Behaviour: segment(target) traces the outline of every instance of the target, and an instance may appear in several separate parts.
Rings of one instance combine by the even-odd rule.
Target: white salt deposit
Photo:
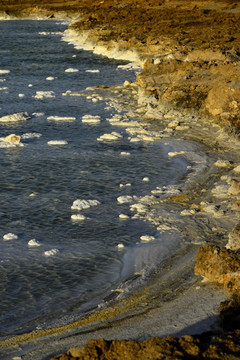
[[[0,70],[0,75],[9,74],[10,72],[10,70]]]
[[[44,254],[44,256],[48,257],[56,255],[58,252],[59,254],[59,250],[57,249],[52,249],[47,251],[46,251],[42,254]]]
[[[190,216],[195,214],[196,212],[196,210],[192,209],[186,209],[182,211],[181,211],[180,215],[183,216]]]
[[[28,87],[32,87],[33,85],[32,84],[28,84]]]
[[[86,70],[86,72],[91,73],[97,73],[101,72],[97,69],[93,70]]]
[[[8,233],[4,235],[3,238],[4,241],[17,240],[18,238],[19,237],[15,234],[11,233]]]
[[[1,86],[0,91],[7,91],[8,89],[8,87],[2,87]]]
[[[78,69],[74,68],[69,68],[65,70],[65,72],[70,73],[74,73],[80,71]]]
[[[21,98],[25,97],[25,94],[20,93],[18,94],[19,98]]]
[[[51,76],[50,76],[46,78],[46,80],[51,81],[55,80],[55,77]]]
[[[117,245],[118,249],[123,249],[124,247],[124,245],[120,243]]]
[[[28,139],[39,138],[43,135],[40,133],[26,133],[22,135],[21,138],[24,139]]]
[[[92,98],[92,102],[96,103],[97,101],[98,103],[98,99],[96,98]]]
[[[82,122],[85,123],[92,124],[96,124],[101,122],[101,117],[98,115],[94,116],[94,115],[87,114],[82,117]]]
[[[38,247],[42,245],[35,239],[32,239],[28,242],[28,246],[31,247]]]
[[[168,156],[173,157],[179,155],[181,155],[185,153],[185,151],[180,151],[178,152],[170,152],[169,151]]]
[[[155,237],[154,236],[146,235],[142,235],[140,238],[141,242],[149,242],[155,240]]]
[[[0,79],[0,82],[5,82],[7,80],[5,79]]]
[[[54,116],[50,116],[46,118],[48,119],[46,120],[61,121],[74,121],[77,119],[74,117],[68,117]]]
[[[235,171],[233,172],[240,173],[240,165],[239,165],[233,169]]]
[[[81,214],[75,214],[71,215],[71,220],[74,221],[83,221],[87,218],[83,215]]]
[[[219,160],[217,161],[213,164],[217,167],[227,167],[231,166],[230,162],[226,160]]]
[[[119,219],[120,219],[124,220],[129,219],[129,216],[125,214],[119,214]]]
[[[47,98],[53,98],[55,97],[55,93],[52,91],[38,91],[37,90],[36,95],[33,96],[33,98],[41,100]]]
[[[141,180],[144,182],[149,182],[150,181],[149,177],[145,177]]]
[[[91,208],[89,207],[100,205],[100,202],[97,200],[86,200],[78,199],[74,201],[72,206],[71,207],[72,210],[76,210],[81,211],[81,210]]]
[[[120,188],[126,187],[130,187],[131,185],[131,183],[122,184],[122,183],[118,186],[120,186]]]
[[[18,112],[20,113],[16,113],[11,115],[7,115],[0,118],[0,122],[16,122],[28,120],[31,118],[29,114],[26,112]]]
[[[52,146],[56,146],[61,145],[59,146],[63,145],[67,145],[69,143],[65,140],[50,140],[52,141],[48,141],[48,145]]]
[[[133,199],[133,197],[128,195],[124,195],[126,196],[121,196],[117,198],[117,200],[119,204],[128,203],[132,201]]]
[[[32,116],[36,117],[40,117],[45,115],[45,113],[41,112],[36,112],[32,113]]]
[[[143,213],[147,212],[148,209],[146,205],[139,203],[137,203],[130,206],[130,208],[131,211],[137,211],[139,213]]]
[[[129,156],[132,154],[129,152],[121,152],[120,155],[123,156]]]
[[[98,138],[97,137],[97,141],[116,141],[121,139],[122,138],[124,137],[120,134],[116,132],[113,132],[109,134],[104,134]]]

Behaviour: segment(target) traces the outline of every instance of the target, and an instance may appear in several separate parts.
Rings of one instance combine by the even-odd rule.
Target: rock
[[[202,276],[210,281],[219,283],[224,285],[227,290],[231,292],[235,290],[240,290],[240,254],[236,251],[228,249],[215,246],[206,246],[198,249],[197,260],[195,267],[195,274]]]
[[[220,304],[218,309],[220,313],[220,317],[221,325],[225,331],[231,331],[240,328],[240,292],[236,291],[231,295],[230,299],[229,299],[225,301]]]

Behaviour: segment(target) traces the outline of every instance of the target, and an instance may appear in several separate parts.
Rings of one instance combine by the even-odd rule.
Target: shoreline
[[[160,189],[156,201],[154,194],[139,200],[140,205],[146,205],[151,214],[147,214],[143,212],[137,212],[139,217],[151,222],[156,226],[161,226],[163,219],[156,216],[160,210],[167,212],[174,206],[178,215],[167,219],[169,228],[178,221],[183,230],[185,221],[193,227],[194,231],[188,234],[188,238],[196,234],[191,217],[197,218],[197,224],[203,220],[200,231],[209,227],[208,222],[214,230],[208,241],[202,241],[199,235],[193,247],[205,245],[209,243],[224,245],[228,240],[228,235],[237,223],[238,206],[233,196],[229,190],[231,183],[238,175],[234,170],[238,165],[237,156],[239,149],[238,138],[235,142],[234,136],[229,136],[220,126],[207,116],[202,124],[203,114],[207,114],[205,110],[194,111],[190,108],[179,109],[173,98],[173,105],[166,103],[164,98],[160,102],[158,86],[151,81],[161,69],[165,63],[165,59],[162,64],[156,59],[145,64],[143,73],[137,78],[138,93],[133,95],[137,101],[137,114],[144,118],[139,130],[126,130],[136,137],[142,136],[142,132],[147,128],[146,132],[150,133],[153,139],[161,138],[165,141],[169,141],[168,136],[172,136],[175,149],[175,156],[185,156],[193,161],[191,151],[182,148],[178,141],[182,137],[188,141],[194,140],[207,144],[210,148],[203,150],[209,154],[214,153],[214,161],[207,165],[207,189],[202,181],[203,169],[196,173],[198,181],[194,180],[198,185],[191,189],[191,181],[176,194],[168,194]],[[162,315],[155,303],[155,308],[151,305],[149,310],[150,320],[146,319],[145,310],[152,301],[151,296],[147,299],[143,295],[138,295],[122,300],[117,304],[112,306],[112,312],[107,308],[94,315],[90,314],[88,330],[84,328],[84,319],[74,325],[83,325],[84,341],[81,335],[75,335],[68,327],[64,327],[65,334],[55,335],[62,330],[53,331],[48,334],[40,331],[32,334],[28,339],[38,339],[38,350],[34,350],[34,340],[20,347],[24,350],[24,359],[30,359],[35,351],[34,356],[46,356],[46,352],[41,354],[43,348],[49,346],[48,353],[66,351],[67,346],[84,345],[87,340],[104,336],[109,339],[114,338],[132,338],[134,327],[128,317],[132,318],[135,325],[140,322],[144,329],[151,329],[153,320],[156,316],[156,310],[159,317],[156,322],[162,321]],[[211,299],[218,293],[214,300],[213,321],[216,325],[216,305],[227,297],[222,288],[213,284],[203,284],[198,281],[190,286],[192,291],[184,289],[181,304],[181,296],[177,301],[176,312],[173,316],[177,317],[178,311],[182,310],[184,301],[194,295],[196,288],[203,294],[202,301],[208,292]],[[144,309],[142,314],[128,313],[129,309],[133,309],[137,304]],[[193,261],[196,254],[195,250],[190,261],[191,265],[189,271],[193,271]],[[126,85],[124,89],[132,91],[135,87]],[[178,124],[168,126],[173,123],[177,116],[179,119]],[[196,303],[197,311],[201,305],[204,309],[204,303]],[[123,312],[118,313],[119,304],[123,305]],[[18,344],[24,338],[20,336],[14,344]],[[54,339],[54,345],[50,344],[52,335]],[[182,336],[183,332],[178,331],[178,336]],[[138,339],[144,340],[143,333]],[[172,73],[167,66],[167,74]],[[128,327],[132,327],[132,332],[129,333]],[[169,64],[174,64],[175,69],[174,58]],[[17,345],[11,348],[15,352]],[[179,218],[179,211],[184,212]],[[218,162],[218,156],[220,157],[218,165],[213,165]],[[196,309],[193,308],[193,314],[196,314]],[[198,293],[197,302],[201,298]],[[47,335],[51,337],[47,339],[43,338]],[[71,342],[66,341],[71,336]],[[227,129],[230,123],[226,122]],[[122,317],[125,311],[125,320]],[[61,346],[61,341],[66,344]],[[188,72],[190,68],[184,68]],[[112,327],[112,321],[114,325],[114,331]],[[159,336],[166,336],[166,333]],[[181,67],[178,71],[183,71]],[[236,108],[231,109],[236,112]],[[220,119],[220,124],[224,120]]]

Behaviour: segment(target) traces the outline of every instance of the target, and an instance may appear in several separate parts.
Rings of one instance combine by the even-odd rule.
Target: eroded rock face
[[[240,349],[240,331],[236,331],[221,337],[208,334],[204,334],[199,336],[184,336],[178,339],[170,336],[161,339],[157,337],[148,339],[142,343],[134,341],[119,340],[107,341],[102,339],[89,341],[87,345],[83,347],[76,347],[71,349],[66,353],[52,358],[52,360],[124,360],[147,360],[159,360],[202,359],[211,359],[232,360],[239,359]]]
[[[224,247],[220,248],[216,246],[207,246],[199,248],[197,256],[197,260],[195,268],[195,274],[200,275],[208,280],[213,282],[217,282],[224,285],[227,290],[230,291],[240,290],[240,252],[231,250]]]

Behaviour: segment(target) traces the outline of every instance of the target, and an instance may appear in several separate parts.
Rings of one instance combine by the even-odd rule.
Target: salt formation
[[[124,152],[124,151],[119,154],[122,156],[129,156],[132,154],[129,152]]]
[[[101,138],[97,138],[97,141],[115,141],[120,140],[123,136],[120,134],[116,132],[113,132],[109,134],[104,134],[101,136],[99,137]]]
[[[17,240],[18,238],[19,237],[15,234],[11,233],[8,233],[4,235],[3,238],[4,241]]]
[[[46,78],[46,80],[51,81],[55,80],[55,78],[51,76],[50,76]]]
[[[128,195],[124,196],[121,196],[117,198],[117,200],[119,204],[128,203],[132,201],[133,199],[133,197]]]
[[[83,123],[96,124],[101,122],[101,119],[99,115],[94,116],[94,115],[87,114],[82,117],[82,121]]]
[[[70,73],[78,72],[80,70],[73,68],[69,68],[65,70],[65,72]]]
[[[119,214],[119,219],[120,219],[124,220],[129,219],[129,216],[125,214]]]
[[[47,117],[47,120],[60,121],[73,121],[77,119],[74,117],[68,117],[54,116],[51,116]]]
[[[71,215],[71,220],[74,221],[83,221],[87,218],[83,215],[81,214],[75,214]]]
[[[86,72],[91,73],[97,73],[101,72],[97,69],[95,70],[86,70]]]
[[[0,122],[16,122],[28,120],[32,117],[26,112],[18,112],[20,113],[15,113],[11,115],[7,115],[0,118]]]
[[[37,239],[33,239],[29,241],[28,244],[29,247],[38,247],[42,245],[37,241],[35,240]]]
[[[2,75],[10,73],[10,70],[0,70],[0,75]]]
[[[45,251],[43,254],[47,257],[53,256],[57,254],[59,251],[58,249],[50,249],[52,250]]]
[[[81,210],[90,208],[90,207],[99,205],[101,203],[97,200],[84,200],[78,199],[74,201],[72,206],[71,207],[72,210],[82,211]]]
[[[52,141],[48,141],[48,145],[53,146],[63,145],[67,145],[69,143],[65,140],[50,140]]]
[[[21,138],[24,139],[28,139],[39,138],[43,135],[40,133],[26,133],[22,135]]]
[[[146,235],[142,235],[140,238],[141,241],[143,242],[147,242],[155,240],[155,237],[154,236]]]
[[[35,93],[37,94],[32,97],[36,99],[43,100],[45,98],[54,98],[55,96],[55,95],[53,91],[38,91]]]
[[[12,144],[19,144],[21,139],[21,137],[17,135],[13,134],[8,135],[7,137],[5,137],[4,141]]]

